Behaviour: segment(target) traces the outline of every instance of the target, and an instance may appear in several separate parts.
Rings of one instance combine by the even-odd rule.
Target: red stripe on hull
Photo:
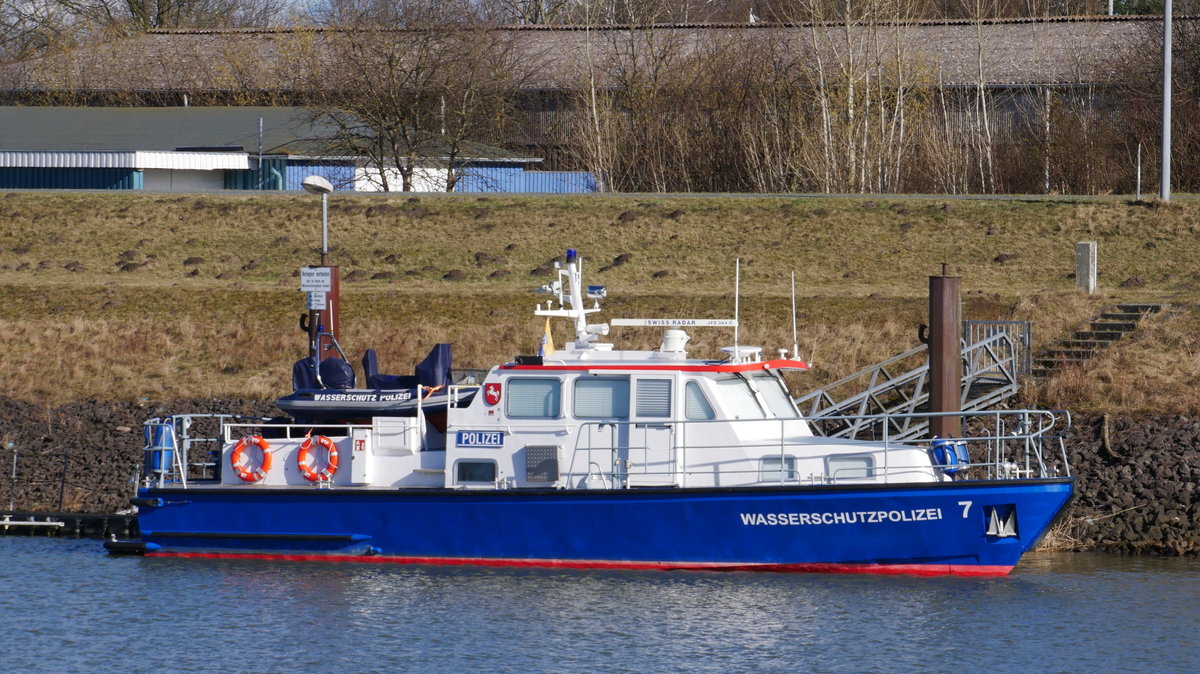
[[[417,564],[431,565],[589,569],[785,572],[939,576],[943,575],[996,577],[1009,574],[1014,567],[999,565],[928,564],[868,564],[800,563],[650,562],[593,560],[494,559],[341,555],[264,553],[171,552],[149,552],[146,557],[170,557],[216,559],[240,559],[372,563]]]

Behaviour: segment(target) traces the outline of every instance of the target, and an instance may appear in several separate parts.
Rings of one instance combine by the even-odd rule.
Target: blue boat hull
[[[139,524],[146,555],[307,559],[336,561],[626,568],[773,570],[986,575],[1007,574],[1059,516],[1072,496],[1073,478],[872,486],[830,486],[706,489],[564,490],[355,490],[232,487],[148,488],[139,492]]]

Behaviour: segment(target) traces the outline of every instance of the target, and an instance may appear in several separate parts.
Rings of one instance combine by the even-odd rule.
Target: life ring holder
[[[306,480],[316,483],[330,481],[338,469],[339,461],[338,450],[335,443],[328,437],[321,435],[311,436],[306,437],[297,454],[297,464]],[[326,451],[326,458],[324,467],[319,470],[317,468],[317,446],[324,447]]]
[[[230,457],[231,465],[237,476],[243,481],[252,483],[262,481],[272,468],[272,455],[270,451],[270,445],[262,436],[254,435],[241,437],[233,448]],[[262,459],[257,468],[252,469],[249,447],[254,446],[261,450]]]

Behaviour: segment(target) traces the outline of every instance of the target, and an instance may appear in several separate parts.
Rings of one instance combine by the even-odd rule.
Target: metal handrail
[[[1015,347],[1013,352],[1016,360],[1013,371],[1017,374],[1028,375],[1032,372],[1032,325],[1030,321],[1007,321],[963,320],[964,341],[969,344],[977,343],[996,333],[1001,332],[1008,334]]]
[[[209,463],[191,464],[190,459],[193,446],[202,443],[222,443],[221,437],[199,436],[192,435],[193,424],[198,419],[258,419],[259,425],[268,419],[229,414],[196,413],[194,414],[176,414],[165,417],[156,417],[144,422],[146,442],[143,448],[144,455],[159,453],[159,466],[163,463],[163,453],[171,451],[170,466],[153,471],[157,476],[147,473],[142,478],[148,486],[155,481],[160,488],[168,482],[177,482],[186,489],[188,478],[188,468],[193,465],[202,466],[213,466]],[[164,434],[169,434],[170,440],[169,446],[163,443],[155,444],[155,429]]]
[[[283,440],[297,440],[305,436],[298,434],[293,436],[292,429],[303,429],[309,433],[315,428],[329,429],[333,428],[346,430],[345,436],[349,436],[354,429],[373,428],[368,424],[332,424],[310,423],[301,424],[295,423],[287,424],[270,424],[269,427],[273,430],[282,429],[285,433]],[[226,444],[234,441],[233,431],[240,429],[260,429],[265,425],[260,423],[230,423],[222,425],[223,437]]]
[[[322,339],[328,339],[343,361],[349,363],[350,361],[333,333],[323,331],[317,333],[315,341],[314,352],[316,355],[314,358],[314,371],[315,379],[319,386],[323,389],[327,388],[322,379],[320,373],[320,368],[321,360],[319,355],[321,352]]]
[[[989,479],[1009,479],[1026,476],[1050,477],[1054,474],[1047,462],[1046,442],[1057,443],[1063,476],[1071,474],[1063,438],[1071,423],[1070,413],[1064,410],[977,410],[975,411],[895,415],[883,414],[851,415],[861,420],[879,424],[883,429],[883,466],[872,466],[873,473],[886,479],[918,470],[912,466],[890,467],[888,459],[892,449],[912,449],[916,444],[900,441],[888,432],[900,417],[959,417],[984,419],[991,432],[937,439],[955,442],[982,443],[986,459],[959,466],[963,469],[982,469]],[[711,473],[690,470],[686,457],[688,451],[729,448],[749,449],[779,447],[779,454],[762,455],[780,457],[780,483],[794,484],[815,481],[815,476],[788,476],[787,451],[800,436],[788,433],[788,423],[806,423],[813,419],[790,419],[704,420],[674,420],[663,423],[672,427],[671,441],[664,462],[675,467],[667,471],[645,471],[634,474],[662,476],[664,481],[686,487],[688,475]],[[643,425],[636,421],[598,422],[581,423],[567,470],[562,473],[565,488],[571,489],[595,476],[613,485],[629,486],[629,464],[623,466],[616,453],[647,449],[645,445],[631,442],[619,446],[616,441],[618,426]],[[724,425],[753,424],[777,426],[778,432],[748,444],[743,440],[734,445],[689,442],[687,428],[715,423]],[[585,432],[589,428],[600,430],[610,427],[611,444],[594,445],[597,434]],[[761,469],[725,469],[720,472],[723,477],[761,473]],[[610,471],[593,470],[602,465],[606,454],[612,467]],[[836,473],[821,477],[822,483],[838,481]],[[756,480],[764,485],[776,480]],[[1018,447],[1006,447],[1010,443],[1021,443]],[[861,471],[860,467],[840,470]],[[705,437],[702,432],[692,437]]]

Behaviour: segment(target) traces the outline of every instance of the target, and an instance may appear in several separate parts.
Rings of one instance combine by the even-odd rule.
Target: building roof
[[[244,170],[251,168],[248,154],[237,152],[180,152],[158,151],[40,151],[26,150],[22,151],[0,150],[0,167],[15,168],[61,169],[66,168],[109,169]]]
[[[129,151],[140,150],[175,151],[185,149],[219,152],[245,152],[256,154],[259,148],[259,120],[262,119],[262,148],[266,154],[277,154],[300,148],[311,151],[324,132],[318,127],[315,131],[304,110],[296,108],[254,107],[99,108],[53,107],[0,107],[0,150],[61,151]]]
[[[651,39],[676,45],[684,55],[719,45],[760,42],[802,55],[819,51],[835,58],[872,48],[878,55],[901,51],[935,83],[946,85],[976,84],[981,76],[990,85],[1092,83],[1110,81],[1123,57],[1144,44],[1161,24],[1161,18],[1116,16],[970,21],[911,21],[845,27],[834,24],[732,24],[581,27],[575,26],[523,26],[492,29],[511,41],[535,74],[525,86],[535,88],[569,87],[588,58],[612,62],[633,41]],[[158,30],[0,69],[0,86],[11,91],[237,91],[241,92],[304,91],[322,78],[312,76],[330,50],[326,46],[352,32],[328,29],[282,29],[274,30]],[[1198,17],[1176,16],[1176,22],[1192,21]],[[403,29],[376,32],[406,33]]]
[[[221,157],[241,153],[243,168],[247,157],[257,155],[260,149],[259,120],[262,120],[261,150],[266,155],[284,154],[327,159],[328,140],[336,134],[333,128],[314,119],[310,109],[294,107],[177,107],[137,108],[0,106],[0,156],[6,161],[51,161],[30,159],[31,153],[58,154],[60,162],[72,153],[139,154],[171,154],[186,150],[189,154]],[[475,143],[463,143],[460,160],[525,163],[541,161],[496,147]],[[96,154],[93,159],[78,161],[104,161]],[[6,166],[33,165],[2,163]],[[235,161],[212,159],[206,161]]]

